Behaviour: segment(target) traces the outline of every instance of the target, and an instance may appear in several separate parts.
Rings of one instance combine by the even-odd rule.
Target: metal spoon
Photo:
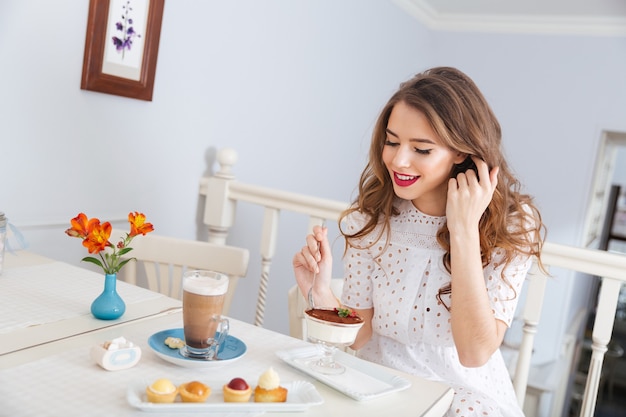
[[[313,298],[313,290],[317,273],[318,272],[314,272],[312,280],[311,287],[308,292],[308,303],[311,309],[315,308],[315,306]],[[318,242],[317,245],[318,252],[320,251],[321,243],[322,242]],[[326,227],[325,226],[325,221],[323,221],[322,224],[322,228]]]

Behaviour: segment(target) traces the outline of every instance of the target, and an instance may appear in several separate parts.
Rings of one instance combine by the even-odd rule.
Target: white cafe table
[[[19,251],[15,253],[6,253],[4,266],[0,279],[0,355],[26,348],[85,333],[166,312],[171,309],[180,309],[181,302],[137,286],[118,281],[117,290],[126,303],[126,312],[121,318],[114,320],[99,320],[94,318],[90,311],[91,302],[102,292],[104,285],[104,273],[98,273],[62,262],[60,262],[25,251]]]
[[[205,381],[217,392],[221,392],[221,385],[236,377],[245,378],[253,387],[257,383],[259,375],[272,366],[280,376],[282,385],[297,381],[307,381],[313,384],[324,402],[299,411],[265,413],[278,416],[355,416],[362,417],[386,415],[440,417],[448,410],[453,395],[452,390],[444,384],[428,381],[393,370],[379,367],[385,371],[409,380],[411,384],[410,388],[365,401],[356,401],[290,366],[277,357],[276,351],[312,346],[307,342],[232,319],[230,334],[246,343],[247,351],[242,357],[216,368],[204,369],[182,367],[165,361],[153,352],[147,342],[149,337],[159,331],[182,327],[181,311],[171,312],[130,322],[0,356],[0,416],[109,416],[188,415],[179,412],[151,413],[132,407],[126,397],[129,387],[146,385],[159,378],[167,378],[177,383],[194,380]],[[99,367],[90,357],[90,348],[95,344],[121,336],[137,344],[142,350],[141,360],[135,367],[117,371],[107,371]],[[202,415],[235,417],[261,415],[258,413],[208,413]]]

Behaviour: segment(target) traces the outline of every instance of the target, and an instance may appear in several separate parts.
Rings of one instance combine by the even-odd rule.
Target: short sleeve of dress
[[[525,278],[532,262],[530,257],[523,255],[519,255],[513,258],[511,262],[505,267],[503,259],[504,255],[504,251],[498,249],[494,253],[492,261],[485,269],[485,274],[486,286],[491,305],[495,318],[501,320],[510,327],[520,295]]]
[[[498,319],[504,322],[510,327],[519,299],[522,287],[528,271],[532,264],[532,258],[526,254],[519,253],[510,261],[508,265],[504,265],[504,251],[501,249],[495,249],[493,253],[492,260],[485,270],[486,285],[494,315]],[[523,226],[517,229],[515,223],[509,224],[510,232],[529,232],[535,229],[536,218],[533,211],[530,206],[526,205],[522,207],[526,215],[523,219]],[[529,239],[533,236],[529,234]]]
[[[344,282],[341,299],[342,304],[348,307],[358,309],[364,309],[371,308],[373,304],[372,294],[373,290],[372,283],[372,278],[379,268],[374,261],[366,239],[353,240],[346,252],[344,258]],[[345,220],[344,229],[349,233],[353,233],[361,229],[365,221],[364,215],[353,211]]]

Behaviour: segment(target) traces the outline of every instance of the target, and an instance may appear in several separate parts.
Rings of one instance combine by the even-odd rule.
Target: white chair
[[[161,236],[150,233],[146,235],[135,238],[130,246],[134,249],[127,254],[126,258],[133,258],[137,260],[128,262],[118,275],[125,281],[132,284],[140,285],[173,298],[182,299],[182,276],[185,270],[200,269],[211,270],[229,275],[229,287],[223,310],[224,314],[228,314],[232,300],[239,278],[246,276],[249,260],[249,251],[243,248],[198,241]],[[120,230],[113,230],[111,236],[112,242],[124,236],[128,232]]]

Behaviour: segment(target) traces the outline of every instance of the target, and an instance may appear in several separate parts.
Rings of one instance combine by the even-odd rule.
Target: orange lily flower
[[[139,234],[145,235],[148,233],[153,231],[154,229],[152,224],[146,222],[146,216],[142,213],[137,212],[133,213],[131,212],[128,216],[128,220],[130,224],[130,229],[129,237],[133,237]]]
[[[71,228],[65,231],[66,234],[72,237],[86,238],[90,233],[90,232],[96,224],[100,224],[98,218],[88,219],[84,213],[79,213],[75,218],[71,219]]]
[[[98,253],[105,249],[106,247],[111,245],[108,240],[111,234],[112,228],[111,224],[107,222],[100,224],[98,219],[97,224],[93,226],[90,232],[83,242],[83,246],[84,246],[88,249],[89,253]]]
[[[109,221],[101,224],[98,218],[89,219],[84,213],[79,213],[75,218],[71,219],[71,227],[64,232],[71,237],[77,237],[83,239],[82,245],[86,248],[90,254],[97,254],[99,257],[89,256],[82,259],[82,261],[89,262],[101,267],[106,274],[116,274],[127,263],[133,259],[129,257],[122,258],[133,250],[129,245],[134,238],[139,235],[146,235],[154,230],[153,224],[146,222],[145,214],[137,212],[131,212],[128,216],[128,220],[130,224],[130,233],[126,233],[116,244],[110,242],[110,238],[112,230],[112,226]]]

